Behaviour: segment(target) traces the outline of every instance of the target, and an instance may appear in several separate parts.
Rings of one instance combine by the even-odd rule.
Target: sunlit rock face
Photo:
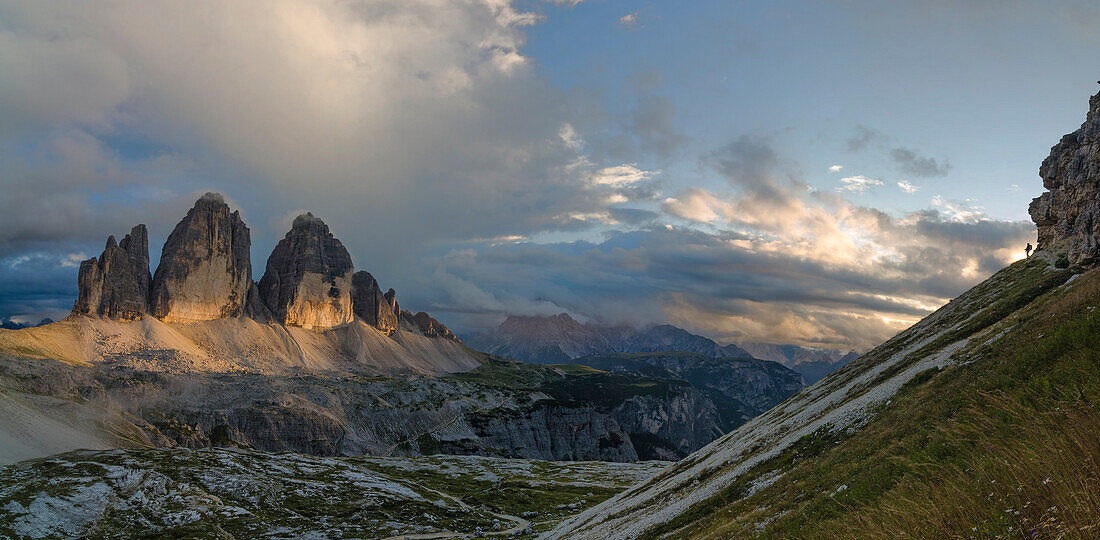
[[[287,235],[276,245],[267,262],[265,273],[259,284],[260,297],[278,323],[310,329],[327,329],[351,323],[354,317],[351,298],[353,265],[350,255],[339,240],[335,239],[323,221],[309,213],[297,217]]]
[[[353,311],[360,319],[388,335],[394,333],[398,328],[398,315],[394,308],[395,294],[392,301],[381,290],[376,279],[369,273],[365,271],[354,272],[352,279],[352,303]]]
[[[1040,174],[1048,191],[1032,201],[1028,212],[1038,226],[1038,249],[1064,248],[1069,259],[1074,264],[1095,262],[1100,259],[1100,169],[1100,93],[1090,98],[1090,108],[1085,121],[1077,131],[1066,135],[1055,145],[1040,167]]]
[[[201,197],[168,237],[164,245],[160,263],[153,278],[151,308],[153,315],[167,322],[192,322],[244,315],[252,278],[250,255],[250,234],[237,211],[232,212],[220,194],[208,193]]]
[[[109,237],[101,257],[86,260],[81,263],[78,275],[78,298],[73,309],[73,313],[100,316],[121,320],[139,319],[147,313],[151,278],[149,268],[147,228],[143,224],[135,226],[118,244],[113,236]]]

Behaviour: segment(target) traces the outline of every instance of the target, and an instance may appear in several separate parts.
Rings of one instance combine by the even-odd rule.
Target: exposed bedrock
[[[118,244],[112,235],[107,240],[104,250],[99,257],[86,260],[81,263],[78,275],[78,298],[74,305],[73,313],[101,316],[122,320],[139,319],[147,313],[151,278],[149,269],[148,236],[145,225],[139,224]]]
[[[151,314],[167,322],[193,322],[245,315],[252,275],[250,257],[250,234],[238,211],[231,211],[220,194],[206,193],[195,204],[168,237],[163,247],[160,263],[153,277],[151,300]]]
[[[368,324],[389,335],[398,330],[398,315],[394,307],[396,305],[395,294],[390,288],[391,297],[389,298],[381,290],[376,279],[367,271],[358,271],[352,275],[352,307],[354,314]]]
[[[1064,249],[1071,263],[1095,263],[1100,257],[1100,155],[1100,93],[1090,98],[1090,108],[1085,121],[1077,131],[1066,135],[1051,149],[1051,153],[1042,163],[1039,172],[1048,191],[1032,201],[1028,211],[1038,227],[1037,250]]]
[[[260,296],[277,323],[311,329],[327,329],[347,324],[353,321],[352,301],[351,296],[353,264],[349,253],[324,222],[310,213],[305,213],[295,219],[289,232],[275,247],[267,261],[265,273],[258,285]]]

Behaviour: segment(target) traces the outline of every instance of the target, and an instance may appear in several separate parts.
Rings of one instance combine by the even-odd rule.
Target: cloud
[[[862,175],[857,175],[841,178],[840,181],[843,185],[835,189],[838,191],[861,192],[867,191],[876,187],[884,185],[883,181],[866,177]]]
[[[927,177],[946,176],[952,166],[946,161],[941,164],[934,158],[922,156],[911,150],[899,147],[891,150],[889,154],[892,160],[899,165],[900,169],[906,173],[921,177]]]
[[[559,137],[565,146],[572,150],[580,150],[584,144],[583,140],[572,125],[568,123],[563,123],[560,128],[558,133]]]
[[[729,226],[709,233],[682,227],[658,227],[630,232],[615,232],[599,243],[576,242],[556,244],[519,243],[476,247],[460,258],[440,259],[438,274],[457,277],[486,299],[475,307],[468,302],[469,292],[451,300],[443,293],[437,310],[456,313],[459,327],[476,328],[494,324],[508,314],[549,314],[566,311],[611,324],[670,322],[728,341],[769,341],[864,349],[879,343],[1001,267],[1012,257],[1013,247],[1034,233],[1031,224],[987,221],[970,223],[953,222],[935,209],[894,218],[874,210],[853,206],[836,198],[812,205],[813,211],[795,223],[744,227],[740,216],[715,214],[706,220]]]
[[[677,131],[675,124],[676,107],[670,99],[664,96],[654,95],[646,95],[641,98],[634,110],[629,125],[630,131],[638,140],[643,151],[656,153],[665,158],[671,157],[688,139]]]
[[[728,180],[732,193],[718,193],[699,187],[686,188],[661,202],[661,213],[636,230],[609,231],[601,242],[523,243],[474,247],[459,258],[440,259],[438,273],[454,276],[494,300],[475,310],[441,292],[439,310],[455,313],[458,327],[474,328],[497,324],[507,313],[544,314],[565,311],[612,324],[670,322],[724,341],[762,341],[863,349],[876,345],[1019,256],[1018,249],[1035,233],[1032,223],[994,221],[972,203],[936,198],[930,208],[898,216],[857,204],[832,192],[811,190],[786,171],[785,162],[763,137],[742,137],[701,157],[704,164]]]
[[[836,173],[836,172],[840,172],[843,168],[843,166],[839,165],[833,165],[829,167],[828,168],[829,172]]]
[[[45,0],[38,2],[0,2],[0,106],[5,119],[0,124],[0,255],[66,249],[97,254],[108,234],[121,234],[140,221],[149,224],[154,250],[202,189],[220,191],[241,203],[252,233],[257,272],[285,224],[266,218],[305,208],[324,218],[350,249],[356,263],[397,289],[415,290],[432,276],[410,270],[427,251],[472,238],[528,236],[560,227],[562,216],[606,214],[614,222],[609,205],[653,197],[652,188],[628,175],[594,186],[591,178],[612,179],[601,160],[588,160],[574,98],[537,77],[523,51],[527,28],[541,19],[503,0],[474,0],[457,4],[440,0],[285,0],[195,4],[133,0],[94,5]],[[632,126],[648,146],[670,150],[682,141],[672,128],[672,106],[664,99],[642,102]]]
[[[920,186],[914,185],[909,182],[905,180],[897,181],[896,185],[903,191],[908,194],[912,194],[920,190],[921,188]]]
[[[622,16],[618,19],[618,23],[623,27],[629,29],[636,29],[638,26],[638,12],[633,12]]]
[[[847,140],[846,145],[848,150],[854,152],[863,150],[873,143],[885,139],[885,136],[879,132],[862,125],[857,125],[854,129],[853,135]]]
[[[596,171],[589,177],[594,184],[615,187],[624,187],[642,182],[651,178],[651,177],[658,172],[639,169],[636,164],[625,164],[616,166],[603,168]]]
[[[947,199],[939,195],[935,195],[931,201],[932,205],[939,208],[947,217],[949,221],[964,223],[975,223],[989,220],[983,207],[977,205],[971,200],[960,201]]]
[[[891,142],[891,138],[878,131],[862,125],[857,125],[852,136],[846,141],[846,146],[849,151],[856,152],[871,148],[881,152],[904,173],[919,177],[939,177],[946,176],[952,166],[945,158],[942,162],[934,158],[922,155],[916,151],[905,147],[897,146],[891,148],[886,145]]]

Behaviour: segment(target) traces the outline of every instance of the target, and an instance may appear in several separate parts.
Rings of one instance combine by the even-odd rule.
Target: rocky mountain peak
[[[427,337],[448,339],[454,341],[459,341],[458,337],[447,327],[442,323],[430,316],[425,312],[419,312],[413,315],[410,311],[401,310],[401,317],[411,324],[414,325],[419,332]]]
[[[325,222],[309,213],[296,217],[290,230],[275,247],[268,260],[265,272],[258,286],[261,299],[279,323],[313,329],[326,329],[351,323],[353,319],[351,292],[353,264],[349,253],[340,241],[334,237]]]
[[[1045,187],[1048,191],[1032,201],[1028,211],[1038,227],[1037,250],[1064,249],[1071,263],[1092,263],[1100,258],[1100,166],[1100,93],[1090,98],[1090,109],[1082,126],[1075,132],[1065,135],[1051,150],[1039,169]]]
[[[78,298],[73,307],[73,313],[108,317],[113,319],[128,320],[139,319],[148,312],[148,300],[150,285],[147,230],[144,224],[136,225],[118,244],[113,235],[108,237],[104,250],[99,257],[86,260],[81,263],[78,275]]]
[[[207,193],[200,197],[168,237],[163,247],[160,263],[152,280],[151,309],[153,315],[167,322],[192,322],[245,315],[249,291],[252,286],[252,276],[250,256],[250,232],[237,211],[231,212],[223,197],[215,193]]]

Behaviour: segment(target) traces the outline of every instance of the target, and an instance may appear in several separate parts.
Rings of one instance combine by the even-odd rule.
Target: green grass
[[[939,347],[1005,320],[1013,328],[992,345],[974,344],[961,352],[963,364],[919,373],[861,430],[852,435],[837,433],[802,441],[745,474],[724,493],[690,509],[682,518],[649,531],[652,537],[870,538],[1009,537],[1025,534],[1046,537],[1089,537],[1100,534],[1100,390],[1100,275],[1094,270],[1067,287],[1057,288],[1069,274],[1042,269],[1029,261],[1001,276],[1001,286],[980,292],[990,301],[974,305],[941,322],[943,328],[957,327],[936,343]],[[747,481],[775,472],[783,474],[774,484],[748,497],[740,498]],[[964,318],[983,307],[976,317]]]
[[[493,359],[486,362],[476,369],[469,372],[450,375],[453,379],[490,387],[518,390],[538,391],[547,394],[556,402],[566,405],[595,405],[605,407],[613,407],[632,397],[639,396],[666,396],[689,387],[690,383],[629,375],[613,374],[586,366],[569,364],[553,365],[538,365]]]

